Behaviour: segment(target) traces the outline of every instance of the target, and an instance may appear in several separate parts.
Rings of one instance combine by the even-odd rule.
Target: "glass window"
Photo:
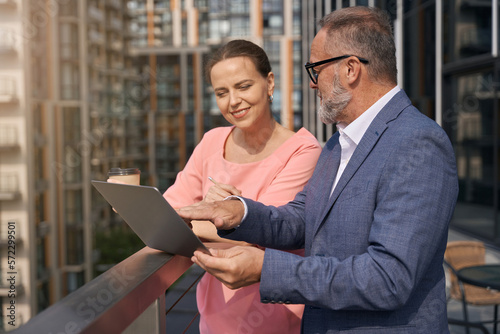
[[[293,19],[292,34],[295,35],[300,35],[302,34],[302,30],[301,19],[300,13],[293,15]]]
[[[250,20],[248,16],[244,16],[246,17],[231,17],[230,22],[230,35],[233,36],[248,36],[250,33]]]
[[[87,153],[89,142],[81,141],[81,129],[80,110],[77,108],[63,108],[62,113],[62,117],[63,147],[63,159],[62,164],[64,167],[62,171],[64,172],[64,181],[68,183],[77,183],[82,181],[82,168],[81,164],[82,154]]]
[[[49,283],[44,283],[40,284],[37,288],[37,293],[38,311],[44,310],[46,308],[50,305],[50,290]]]
[[[436,15],[434,2],[429,0],[422,4],[409,1],[405,4],[406,15],[404,17],[404,29],[403,27],[404,41],[403,45],[404,51],[404,79],[403,86],[406,92],[411,98],[415,106],[423,113],[434,119],[435,107],[435,14]]]
[[[283,12],[283,0],[264,0],[262,4],[262,8],[263,12]]]
[[[59,30],[60,46],[60,55],[61,59],[69,60],[70,59],[78,59],[78,28],[76,24],[62,23]]]
[[[74,226],[81,225],[83,220],[82,197],[82,190],[66,190],[65,193],[65,219],[66,225],[70,226]]]
[[[63,62],[61,65],[61,71],[60,75],[61,83],[61,90],[60,88],[61,99],[66,100],[79,99],[79,77],[80,79],[79,71],[79,67],[71,62]]]
[[[225,13],[229,12],[230,5],[232,0],[221,0],[213,1],[214,0],[207,2],[209,3],[209,7],[210,13]]]
[[[283,26],[283,19],[282,14],[278,15],[279,14],[264,14],[263,21],[264,34],[267,35],[279,35],[283,34],[284,27]]]
[[[480,1],[453,0],[455,1],[443,1],[443,7],[444,57],[444,62],[447,63],[474,56],[479,55],[487,54],[491,52],[492,14],[491,4],[486,6]]]
[[[248,13],[249,11],[249,1],[247,0],[232,0],[231,3],[231,13]]]
[[[66,235],[67,257],[67,265],[75,265],[83,263],[84,246],[83,243],[83,230],[82,232],[83,225],[82,190],[67,190],[64,192],[65,198],[65,215]]]
[[[59,13],[61,17],[77,17],[78,6],[71,2],[67,1],[59,1],[57,4]]]
[[[300,12],[301,10],[301,1],[299,0],[293,0],[293,11],[296,12]]]
[[[43,25],[38,25],[36,30],[32,37],[33,37],[32,43],[28,43],[29,47],[30,55],[31,72],[32,76],[31,80],[33,84],[30,86],[32,91],[33,97],[40,98],[46,98],[48,94],[48,86],[47,82],[48,74],[48,66],[42,66],[48,62],[47,42],[46,44],[48,30],[49,28],[47,24],[41,24]],[[30,14],[30,22],[35,22],[37,15],[40,14],[38,9],[36,10],[32,8],[38,8],[38,6],[30,6],[31,11]]]
[[[46,252],[47,248],[47,238],[42,238],[38,237],[36,240],[37,244],[37,279],[43,279],[46,274],[48,269],[47,267],[48,257]]]
[[[70,293],[75,290],[77,289],[84,284],[84,273],[82,272],[69,272],[65,274],[67,279],[66,282],[66,288],[68,293]]]
[[[494,124],[494,99],[495,89],[492,71],[485,71],[466,75],[457,75],[447,79],[447,83],[450,88],[449,96],[446,100],[455,102],[444,107],[443,115],[443,126],[450,137],[454,146],[456,156],[459,181],[459,197],[452,225],[468,230],[490,239],[494,236],[494,193],[498,191],[495,182],[499,169],[499,162],[494,160],[495,140],[498,136]]]
[[[220,39],[229,35],[231,29],[231,25],[229,21],[227,20],[210,20],[209,26],[210,32],[210,38],[215,39]]]

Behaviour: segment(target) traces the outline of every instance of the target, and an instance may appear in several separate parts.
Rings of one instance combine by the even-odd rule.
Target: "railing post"
[[[134,321],[126,330],[121,333],[123,334],[149,333],[162,334],[166,333],[165,300],[165,296],[166,295],[162,294],[137,318]]]

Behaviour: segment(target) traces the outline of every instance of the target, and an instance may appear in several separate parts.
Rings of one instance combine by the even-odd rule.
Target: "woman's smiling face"
[[[210,75],[212,84],[216,98],[217,104],[224,118],[229,122],[239,128],[247,128],[259,124],[259,120],[264,120],[268,121],[271,116],[269,101],[269,96],[272,95],[274,88],[274,76],[271,71],[267,77],[263,77],[257,70],[253,62],[247,57],[236,57],[223,60],[213,66]]]

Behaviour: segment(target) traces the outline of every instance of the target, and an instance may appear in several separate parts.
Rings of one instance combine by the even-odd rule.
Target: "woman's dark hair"
[[[231,41],[213,53],[205,66],[205,74],[207,81],[211,84],[210,72],[217,63],[226,59],[238,57],[248,57],[254,64],[258,72],[259,72],[265,79],[271,70],[271,66],[267,55],[261,47],[249,41],[240,39]]]

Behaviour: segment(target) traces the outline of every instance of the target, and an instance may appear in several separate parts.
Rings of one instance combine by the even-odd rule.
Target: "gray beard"
[[[339,77],[336,71],[333,81],[333,86],[330,97],[322,100],[318,110],[318,115],[321,121],[325,124],[332,124],[337,122],[340,116],[342,116],[344,110],[351,100],[353,95],[349,92],[341,85]]]

